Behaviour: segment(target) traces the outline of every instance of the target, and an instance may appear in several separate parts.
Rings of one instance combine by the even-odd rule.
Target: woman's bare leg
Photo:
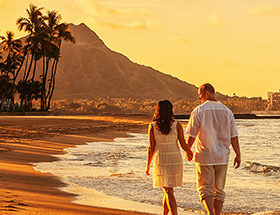
[[[163,187],[163,188],[165,195],[167,205],[169,210],[171,214],[172,215],[177,215],[177,205],[176,200],[174,194],[173,188],[165,187]]]
[[[165,193],[164,192],[163,203],[163,215],[167,215],[169,211],[166,199],[167,198]]]

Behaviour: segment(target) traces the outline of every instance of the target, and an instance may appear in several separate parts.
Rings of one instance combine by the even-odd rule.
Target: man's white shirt
[[[186,134],[196,139],[196,148],[195,161],[201,165],[220,165],[227,164],[229,159],[230,150],[231,138],[238,136],[234,118],[232,111],[220,102],[207,100],[207,101],[195,108],[191,114],[189,122],[186,130]]]

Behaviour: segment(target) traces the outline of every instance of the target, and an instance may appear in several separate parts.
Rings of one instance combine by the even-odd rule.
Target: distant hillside
[[[125,56],[119,53],[110,50],[98,36],[95,32],[82,23],[79,25],[70,24],[69,27],[72,34],[75,37],[76,43],[62,42],[61,58],[58,67],[56,79],[56,86],[53,99],[90,99],[98,97],[128,97],[146,99],[162,99],[167,98],[180,99],[184,99],[189,101],[193,101],[197,99],[197,87],[194,86],[169,75],[164,74],[150,67],[138,64],[131,61]],[[38,67],[41,68],[40,63],[38,63]]]
[[[149,67],[137,64],[131,61],[125,56],[119,53],[110,50],[96,34],[84,24],[76,25],[70,24],[69,28],[76,40],[75,44],[64,42],[62,47],[61,60],[59,64],[59,69],[57,75],[57,84],[54,97],[58,99],[65,98],[73,99],[74,98],[88,98],[109,96],[114,97],[154,98],[159,99],[172,97],[183,98],[190,100],[196,99],[197,95],[197,89],[196,87],[171,76],[164,74]]]

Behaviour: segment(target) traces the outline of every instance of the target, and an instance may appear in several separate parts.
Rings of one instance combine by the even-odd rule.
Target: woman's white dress
[[[175,120],[172,125],[170,133],[167,135],[162,134],[161,131],[156,128],[155,122],[152,123],[154,133],[155,141],[155,150],[153,164],[153,187],[173,187],[182,185],[183,177],[183,162],[178,143],[178,133],[176,127],[177,127],[177,123]]]

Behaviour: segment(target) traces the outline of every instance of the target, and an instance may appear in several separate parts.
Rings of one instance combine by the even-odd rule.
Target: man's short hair
[[[215,94],[215,90],[213,86],[211,84],[207,83],[205,85],[204,83],[201,87],[200,85],[200,90],[203,92],[207,91],[211,94]]]

